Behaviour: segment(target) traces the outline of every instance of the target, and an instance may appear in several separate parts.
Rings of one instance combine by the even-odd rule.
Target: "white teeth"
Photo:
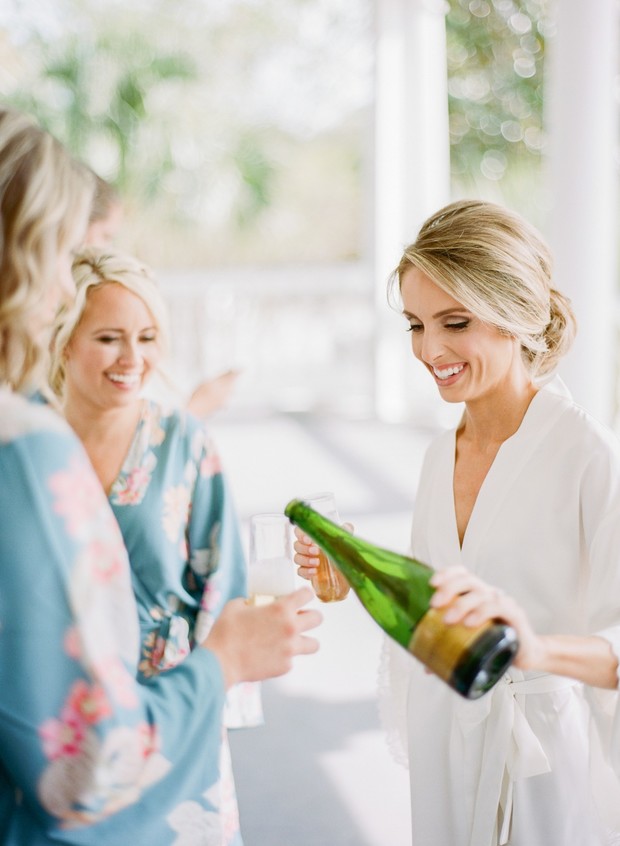
[[[108,374],[108,377],[111,381],[124,384],[133,384],[138,383],[139,379],[139,374]]]
[[[443,380],[462,371],[464,366],[463,364],[457,366],[448,368],[441,370],[433,367],[433,371],[436,377]]]

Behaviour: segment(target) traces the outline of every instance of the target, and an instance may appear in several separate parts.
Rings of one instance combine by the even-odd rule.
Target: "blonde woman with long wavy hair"
[[[228,602],[207,637],[179,667],[148,685],[138,684],[139,628],[126,551],[118,528],[98,480],[77,437],[57,412],[29,398],[41,384],[49,338],[49,325],[60,301],[74,295],[70,263],[84,235],[92,192],[90,177],[59,143],[20,113],[0,109],[0,841],[5,846],[41,846],[62,843],[86,846],[118,846],[126,843],[168,846],[175,841],[221,846],[217,768],[222,710],[226,690],[237,681],[261,679],[286,672],[294,654],[315,651],[317,642],[303,634],[320,620],[314,611],[298,611],[312,592],[300,590],[267,608],[251,608],[241,599]]]
[[[168,346],[167,310],[155,278],[148,266],[134,257],[111,249],[91,247],[78,254],[72,268],[77,292],[72,302],[58,314],[53,337],[50,382],[68,422],[82,441],[120,527],[128,553],[140,624],[139,676],[146,681],[180,664],[205,635],[229,599],[247,595],[246,569],[237,516],[216,448],[204,423],[189,413],[145,398],[144,393],[153,375],[161,369]],[[223,730],[219,780],[220,792],[227,797],[220,813],[224,835],[221,846],[242,846],[227,735]],[[228,693],[225,725],[239,728],[263,722],[257,687],[243,684]],[[215,776],[206,768],[206,789]],[[223,729],[214,724],[212,732]]]

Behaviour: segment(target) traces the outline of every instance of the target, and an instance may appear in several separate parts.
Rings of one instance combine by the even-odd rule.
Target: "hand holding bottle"
[[[487,621],[475,628],[456,623],[448,625],[443,618],[443,611],[432,606],[431,600],[436,588],[430,582],[434,572],[429,566],[417,560],[377,546],[351,535],[340,526],[311,508],[302,500],[293,500],[286,506],[285,515],[314,540],[346,576],[347,580],[367,610],[383,630],[465,698],[478,698],[496,683],[512,662],[518,646],[515,629],[500,621]]]
[[[252,606],[242,599],[236,599],[227,603],[206,638],[200,645],[214,653],[220,662],[227,687],[243,681],[258,681],[282,675],[291,669],[293,657],[297,655],[315,653],[320,646],[316,639],[304,634],[320,624],[322,616],[317,609],[302,609],[313,597],[310,588],[303,587],[265,606]]]
[[[431,606],[435,608],[447,608],[444,615],[444,621],[449,624],[461,623],[469,627],[477,627],[490,620],[501,619],[513,627],[518,634],[519,648],[513,665],[523,670],[543,669],[545,651],[543,638],[536,634],[524,610],[509,596],[499,589],[487,583],[462,566],[454,566],[434,573],[430,581],[431,585],[436,589],[431,599]]]
[[[598,635],[536,634],[526,613],[513,598],[482,580],[463,567],[458,566],[435,572],[430,582],[436,589],[430,604],[437,609],[446,608],[444,619],[449,624],[462,624],[469,627],[476,627],[490,620],[502,619],[517,632],[519,647],[514,663],[519,669],[567,676],[591,686],[615,690],[618,686],[618,660],[607,639]]]

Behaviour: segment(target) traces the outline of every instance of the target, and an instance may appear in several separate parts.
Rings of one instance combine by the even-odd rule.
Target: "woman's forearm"
[[[612,689],[618,688],[618,661],[607,639],[597,636],[584,637],[568,635],[539,635],[540,647],[540,661],[536,661],[536,665],[528,669],[536,669],[577,679],[591,686]]]

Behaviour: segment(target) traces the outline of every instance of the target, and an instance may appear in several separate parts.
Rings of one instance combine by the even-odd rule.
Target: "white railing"
[[[241,374],[231,401],[233,407],[334,413],[352,416],[367,416],[373,413],[374,346],[375,323],[374,298],[370,270],[361,261],[335,264],[280,265],[271,267],[237,267],[189,273],[185,272],[160,274],[160,281],[170,309],[172,337],[171,374],[180,391],[186,392],[201,379],[211,377],[230,368],[238,368]]]

